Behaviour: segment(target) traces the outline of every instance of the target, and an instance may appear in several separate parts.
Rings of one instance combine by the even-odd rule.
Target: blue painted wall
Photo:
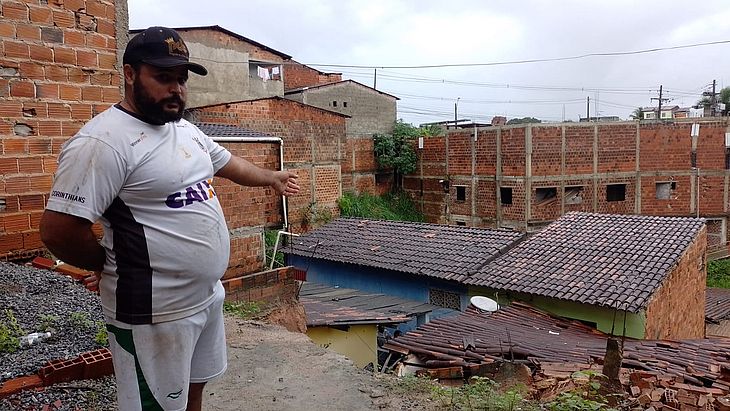
[[[434,288],[457,293],[460,295],[461,311],[468,306],[468,287],[452,282],[430,277],[411,274],[395,271],[335,262],[292,255],[286,255],[286,264],[307,270],[307,281],[333,286],[357,289],[365,291],[395,296],[421,302],[429,303],[429,289]],[[443,316],[455,314],[453,310],[441,309],[428,314],[429,320]],[[398,327],[404,332],[414,328],[416,324],[415,320]]]

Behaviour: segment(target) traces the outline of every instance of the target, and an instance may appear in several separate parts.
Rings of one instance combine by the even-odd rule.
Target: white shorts
[[[213,303],[204,310],[186,318],[154,324],[131,325],[106,317],[110,348],[112,355],[117,387],[118,409],[128,411],[167,410],[186,410],[189,384],[207,382],[224,373],[227,366],[225,335],[222,307],[225,293],[219,286]]]

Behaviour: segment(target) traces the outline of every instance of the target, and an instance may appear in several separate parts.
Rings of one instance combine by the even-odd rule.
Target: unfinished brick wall
[[[226,124],[232,124],[282,138],[284,142],[284,158],[285,168],[295,171],[299,174],[300,194],[288,199],[290,223],[293,230],[301,230],[322,223],[321,219],[329,215],[336,216],[338,211],[336,201],[341,193],[341,180],[340,161],[344,157],[343,150],[346,146],[345,133],[345,118],[346,117],[282,98],[271,98],[244,102],[216,105],[196,109],[191,112],[198,121]]]
[[[298,287],[297,280],[302,275],[300,270],[290,267],[284,267],[282,268],[229,278],[222,282],[226,292],[226,300],[229,301],[262,303],[267,306],[283,302],[297,301],[298,297]]]
[[[648,306],[646,312],[647,320],[645,328],[645,338],[650,339],[686,339],[703,338],[705,330],[705,301],[706,275],[705,254],[707,234],[704,228],[684,253],[676,266],[653,297]]]
[[[25,258],[44,251],[37,228],[52,184],[52,176],[56,169],[56,159],[62,144],[77,132],[87,120],[121,99],[121,79],[117,65],[116,7],[112,1],[100,0],[60,0],[15,2],[2,0],[0,6],[2,16],[0,23],[0,170],[0,208],[0,258]]]
[[[473,222],[530,229],[552,220],[569,211],[677,216],[698,216],[723,219],[716,226],[725,227],[730,200],[729,173],[725,168],[725,133],[730,131],[728,120],[705,118],[667,123],[640,123],[634,122],[571,124],[542,124],[481,128],[474,143],[472,130],[449,130],[446,136],[426,139],[424,149],[419,150],[419,166],[410,178],[426,181],[451,178],[452,185],[475,179],[476,183]],[[462,221],[467,207],[454,204],[454,193],[447,197],[438,186],[421,190],[417,181],[412,181],[406,188],[427,213],[428,221],[452,222],[452,215]],[[675,182],[669,198],[657,198],[657,183]],[[555,187],[557,201],[539,201],[538,189]],[[499,187],[512,188],[512,205],[499,200]],[[623,196],[610,196],[608,185],[625,185]],[[700,123],[700,137],[690,138],[691,124],[696,121]],[[699,167],[700,176],[698,181],[695,166]],[[578,188],[582,188],[578,199],[575,194]],[[475,170],[471,170],[473,157]]]
[[[342,75],[339,73],[324,73],[312,68],[292,60],[286,61],[283,69],[284,73],[284,84],[285,90],[288,90],[337,82],[342,81]]]

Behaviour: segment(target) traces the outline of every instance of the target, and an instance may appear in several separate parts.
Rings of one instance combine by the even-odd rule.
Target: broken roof
[[[403,315],[395,315],[384,313],[374,310],[361,309],[331,302],[316,300],[303,297],[300,300],[305,310],[307,326],[330,326],[353,325],[386,324],[392,324],[410,321],[410,317]]]
[[[415,330],[389,341],[384,347],[400,353],[415,353],[424,360],[440,360],[463,366],[469,363],[489,362],[495,359],[508,358],[514,353],[514,358],[531,360],[534,364],[547,363],[575,363],[584,364],[602,362],[605,352],[607,335],[576,321],[552,316],[522,303],[514,303],[493,313],[484,313],[471,306],[466,311],[455,316],[435,319]],[[674,341],[652,340],[638,340],[627,338],[624,344],[624,354],[623,367],[640,369],[659,374],[682,376],[686,382],[701,385],[708,380],[714,387],[727,390],[727,382],[716,381],[721,375],[723,368],[730,368],[730,338],[720,338]]]
[[[716,288],[706,288],[706,297],[705,314],[707,322],[718,323],[725,320],[730,320],[730,289]]]
[[[367,311],[370,310],[393,315],[399,315],[412,316],[426,313],[444,308],[425,303],[384,294],[369,292],[355,289],[343,288],[308,282],[304,282],[299,294],[301,298],[325,302],[329,302],[344,306]]]
[[[293,239],[292,244],[281,251],[285,253],[305,257],[378,268],[413,274],[422,275],[460,282],[488,261],[502,254],[522,238],[522,234],[510,231],[423,223],[373,220],[352,218],[339,218],[323,226]]]
[[[599,214],[572,212],[565,215],[511,250],[505,255],[484,266],[474,275],[465,279],[467,284],[514,292],[524,293],[637,312],[646,306],[667,276],[704,226],[704,219],[689,218]]]

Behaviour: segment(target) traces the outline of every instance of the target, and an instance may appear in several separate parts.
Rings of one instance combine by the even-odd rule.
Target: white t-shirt
[[[106,261],[100,285],[100,294],[105,314],[119,321],[131,324],[146,324],[172,320],[189,316],[207,307],[221,285],[220,280],[227,267],[230,249],[229,232],[212,181],[214,174],[230,161],[231,154],[204,134],[195,126],[184,120],[159,126],[148,124],[116,106],[96,116],[65,144],[59,156],[59,165],[47,208],[103,224],[104,234],[101,244],[106,249]]]

